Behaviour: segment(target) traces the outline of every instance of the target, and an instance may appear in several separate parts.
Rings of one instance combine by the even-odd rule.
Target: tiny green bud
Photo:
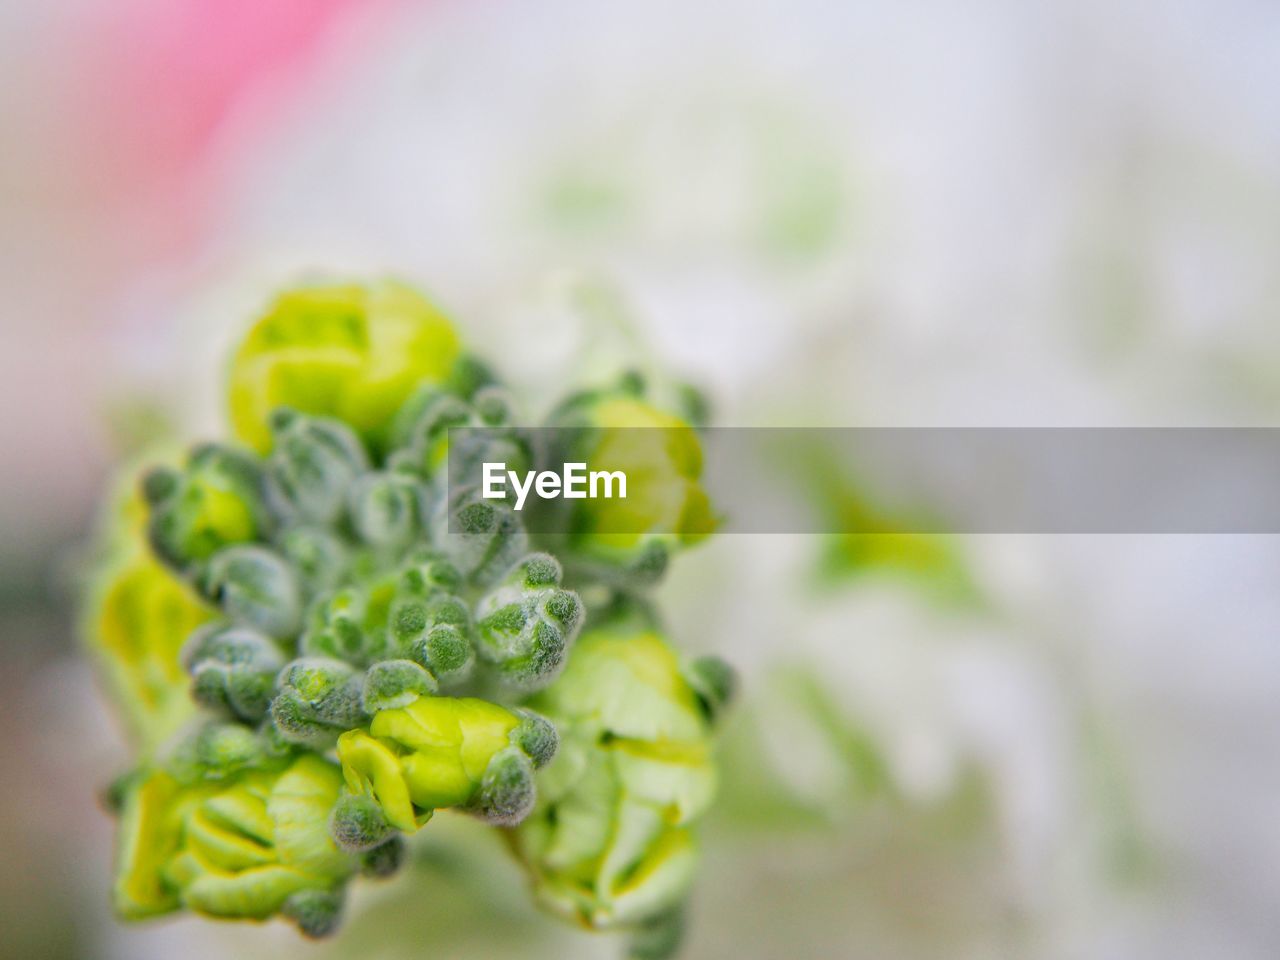
[[[281,914],[295,923],[302,934],[308,938],[317,939],[328,937],[336,931],[341,922],[343,898],[340,894],[324,890],[308,889],[299,891],[286,898],[281,907]]]
[[[455,593],[462,587],[462,578],[458,569],[441,554],[427,549],[414,553],[409,560],[409,564],[402,574],[401,583],[402,590],[421,597],[438,592]]]
[[[286,743],[303,746],[318,750],[326,750],[332,747],[341,731],[334,727],[314,720],[305,705],[293,694],[283,693],[278,695],[271,701],[270,710],[271,722],[279,738]]]
[[[424,510],[422,500],[424,493],[422,486],[410,476],[401,472],[368,473],[358,479],[351,488],[349,498],[349,510],[352,524],[356,532],[365,542],[377,547],[400,547],[410,542],[417,535]]]
[[[436,542],[443,544],[448,555],[462,574],[478,584],[490,583],[501,577],[527,549],[528,535],[513,510],[504,504],[482,500],[473,492],[464,491],[445,516],[437,517],[435,533]],[[450,532],[450,516],[453,530],[458,532]]]
[[[282,516],[292,521],[328,524],[338,520],[346,504],[347,493],[357,475],[368,469],[368,459],[362,444],[350,427],[340,421],[277,410],[271,417],[274,450],[268,461],[268,490],[272,504]]]
[[[482,422],[489,426],[500,426],[510,423],[512,418],[512,412],[509,398],[506,392],[498,387],[488,386],[476,392],[471,399],[472,406]]]
[[[671,534],[648,534],[644,535],[596,536],[575,543],[569,556],[575,574],[629,592],[647,591],[662,580],[669,566],[673,550]]]
[[[282,669],[276,681],[278,692],[271,704],[271,718],[281,738],[289,742],[324,749],[331,746],[337,734],[362,722],[364,717],[361,701],[362,678],[351,666],[339,660],[309,657],[295,660]]]
[[[672,549],[665,534],[641,536],[637,544],[617,548],[608,537],[600,537],[590,542],[589,549],[580,556],[575,557],[575,570],[582,570],[606,583],[628,590],[647,590],[662,580],[669,566]]]
[[[463,397],[472,397],[481,389],[497,382],[497,377],[486,363],[472,354],[463,354],[457,358],[452,373],[448,380],[448,386],[454,392]]]
[[[464,633],[470,629],[471,621],[470,611],[465,603],[459,597],[445,594],[434,597],[427,605],[428,621],[434,625],[449,625],[454,626]]]
[[[513,825],[524,819],[532,808],[535,800],[533,765],[529,757],[517,747],[510,747],[495,754],[488,764],[482,777],[473,808],[476,813],[489,822],[498,825]]]
[[[226,709],[246,720],[259,720],[267,711],[272,695],[275,677],[284,663],[283,657],[274,643],[266,636],[253,630],[216,624],[200,628],[189,638],[181,654],[183,665],[193,678],[192,693],[197,702],[214,709]]]
[[[372,664],[366,673],[362,693],[362,704],[364,712],[371,715],[381,710],[399,708],[407,705],[420,697],[434,694],[438,689],[438,682],[427,669],[410,660],[387,660]]]
[[[259,630],[273,637],[286,637],[296,632],[300,624],[302,603],[299,586],[292,569],[281,557],[264,547],[247,545],[236,545],[222,550],[211,559],[203,584],[205,592],[233,621]]]
[[[507,683],[526,689],[544,686],[557,674],[563,663],[566,651],[582,621],[582,604],[576,593],[559,589],[561,570],[559,564],[547,554],[533,554],[526,558],[508,575],[503,584],[479,602],[477,630],[477,651],[480,658],[494,667]]]
[[[440,623],[433,627],[410,647],[410,657],[429,670],[444,683],[454,683],[466,678],[472,667],[474,660],[472,645],[459,627],[449,623]]]
[[[312,606],[307,629],[300,638],[299,651],[306,656],[336,658],[358,664],[364,662],[370,642],[362,626],[366,620],[368,605],[364,592],[354,588],[346,588],[318,601]]]
[[[531,554],[522,562],[519,571],[525,586],[529,588],[535,588],[549,586],[558,586],[561,580],[562,572],[560,565],[550,554]]]
[[[521,718],[521,723],[511,732],[511,742],[529,757],[535,768],[541,768],[552,760],[559,746],[558,732],[550,720],[533,711],[519,708],[516,712]]]
[[[467,425],[471,420],[471,409],[464,400],[439,388],[428,385],[417,391],[405,404],[397,415],[393,431],[399,447],[411,449],[413,465],[430,477],[443,462],[447,452],[447,433],[450,428]]]
[[[393,828],[387,820],[382,808],[375,799],[363,794],[344,794],[337,801],[330,817],[329,829],[334,841],[341,849],[355,853],[371,851],[385,844],[393,833]]]
[[[186,779],[221,779],[233,776],[247,768],[257,766],[267,759],[263,743],[253,729],[237,723],[211,723],[202,727],[178,747],[174,759],[174,768],[181,771]]]
[[[143,481],[143,494],[149,506],[148,536],[157,556],[177,571],[191,573],[216,552],[227,545],[252,540],[269,526],[263,503],[262,466],[252,455],[226,447],[211,444],[195,448],[182,472],[162,468],[151,471]]]
[[[683,383],[676,388],[676,404],[682,418],[696,428],[704,427],[712,421],[712,406],[711,401],[705,391],[691,384]]]
[[[627,573],[636,583],[648,586],[659,582],[665,574],[670,560],[670,549],[665,541],[652,539],[643,544],[635,557],[626,569]]]
[[[268,716],[258,725],[257,734],[262,746],[265,757],[269,760],[278,760],[291,756],[295,751],[295,745],[282,737],[279,730],[273,721],[268,710]]]
[[[300,575],[303,586],[309,595],[332,588],[340,582],[350,563],[349,551],[341,539],[329,530],[318,527],[296,527],[289,530],[280,538],[279,545],[281,553]]]
[[[402,837],[397,834],[375,847],[364,852],[361,857],[361,871],[365,876],[381,879],[394,875],[403,865],[407,855],[407,847]]]
[[[356,726],[364,719],[360,700],[363,686],[361,675],[345,662],[331,659],[306,657],[294,660],[282,669],[277,679],[277,685],[280,695],[292,698],[303,708],[304,716],[317,722],[345,729]]]
[[[408,645],[425,633],[428,626],[428,613],[426,603],[418,599],[399,600],[393,603],[389,617],[392,636],[401,645]]]

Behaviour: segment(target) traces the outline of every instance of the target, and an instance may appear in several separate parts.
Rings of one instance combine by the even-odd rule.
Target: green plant
[[[139,764],[108,792],[120,817],[115,904],[121,918],[138,919],[184,909],[214,917],[260,920],[283,915],[312,937],[338,926],[345,887],[355,875],[388,876],[402,860],[405,840],[446,807],[472,814],[505,831],[541,902],[585,927],[633,929],[638,954],[673,947],[697,857],[691,825],[715,794],[711,731],[734,686],[731,670],[717,659],[682,661],[662,634],[644,593],[666,571],[671,554],[712,530],[695,433],[682,421],[649,406],[637,381],[578,395],[559,407],[553,423],[596,427],[590,459],[649,468],[631,503],[653,532],[610,534],[601,501],[579,502],[571,536],[533,536],[510,506],[449,485],[450,438],[453,426],[486,426],[484,454],[514,465],[532,462],[534,445],[487,368],[463,350],[451,326],[434,307],[404,285],[306,287],[283,294],[244,337],[230,370],[228,397],[235,442],[197,445],[180,464],[151,467],[133,493],[117,497],[104,532],[98,575],[86,598],[85,633],[134,742]],[[654,450],[628,448],[625,429],[636,425],[670,429],[679,442]],[[657,488],[674,482],[676,501]]]

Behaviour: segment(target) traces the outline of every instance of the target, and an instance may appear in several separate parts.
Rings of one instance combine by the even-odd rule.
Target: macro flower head
[[[140,919],[182,909],[223,919],[289,918],[308,936],[335,930],[351,878],[393,874],[406,841],[443,809],[468,814],[497,827],[518,829],[513,847],[532,875],[540,901],[595,928],[669,926],[690,886],[697,856],[689,824],[713,799],[711,727],[732,685],[726,668],[681,662],[654,624],[639,633],[611,621],[577,637],[592,616],[579,591],[588,588],[606,607],[633,602],[665,571],[671,548],[709,534],[713,517],[699,478],[700,448],[691,427],[630,393],[583,394],[561,406],[552,426],[585,418],[596,429],[590,454],[636,473],[631,509],[647,528],[667,530],[611,545],[607,535],[545,536],[526,529],[513,505],[455,481],[460,469],[495,458],[523,468],[544,455],[488,368],[463,351],[451,324],[422,296],[398,283],[304,287],[281,295],[245,336],[233,359],[227,388],[235,439],[198,444],[184,458],[143,472],[118,529],[113,528],[86,611],[87,635],[122,714],[138,734],[138,766],[111,791],[120,815],[115,903],[121,918]],[[481,428],[479,444],[453,444],[454,428]],[[613,819],[626,829],[607,837]]]

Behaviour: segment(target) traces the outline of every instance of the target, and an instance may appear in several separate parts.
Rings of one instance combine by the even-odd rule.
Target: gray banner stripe
[[[702,484],[720,521],[721,533],[1280,533],[1280,428],[711,428],[695,432],[702,449]],[[539,469],[562,473],[566,461],[591,461],[601,434],[585,429],[544,428],[522,431]],[[613,441],[655,454],[641,457],[629,477],[629,499],[645,496],[646,478],[667,476],[670,496],[679,483],[663,453],[667,444],[688,441],[677,432],[637,429],[613,432]],[[532,532],[571,533],[593,510],[593,501],[540,498],[532,489],[519,517]],[[597,533],[679,533],[674,515],[652,522],[622,510],[606,510]],[[450,496],[481,486],[478,459],[450,454]],[[494,435],[479,427],[450,431],[451,452],[493,443]]]

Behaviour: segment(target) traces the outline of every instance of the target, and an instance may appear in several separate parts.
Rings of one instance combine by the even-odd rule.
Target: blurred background
[[[2,320],[0,329],[0,759],[0,956],[57,957],[616,957],[619,943],[565,930],[529,907],[520,876],[485,831],[445,816],[425,834],[410,877],[360,891],[347,931],[325,946],[306,945],[282,925],[240,928],[189,919],[123,929],[108,914],[111,824],[95,798],[127,756],[75,640],[75,594],[85,539],[113,469],[150,438],[213,435],[226,346],[278,287],[314,273],[402,275],[429,291],[540,415],[536,398],[631,363],[656,366],[704,387],[720,424],[740,426],[1280,426],[1280,8],[1261,0],[909,3],[546,0],[13,0],[0,6]],[[929,958],[1273,958],[1280,950],[1280,541],[1262,536],[863,538],[723,536],[682,557],[662,592],[673,635],[692,651],[716,651],[742,667],[746,692],[725,740],[723,798],[709,820],[687,956]],[[826,483],[832,510],[876,511],[854,489]]]

